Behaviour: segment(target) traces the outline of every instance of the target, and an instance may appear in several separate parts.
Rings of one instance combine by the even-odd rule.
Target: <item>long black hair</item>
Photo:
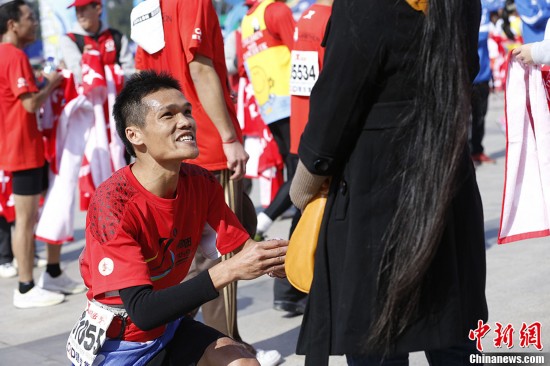
[[[378,276],[379,292],[379,305],[374,323],[371,328],[367,348],[388,352],[398,336],[414,321],[418,310],[423,281],[441,240],[446,221],[446,215],[457,186],[457,168],[466,143],[470,103],[470,79],[466,55],[471,48],[466,47],[471,40],[466,38],[467,26],[473,26],[466,21],[468,15],[467,6],[475,6],[474,1],[456,0],[428,0],[428,9],[425,17],[418,61],[414,74],[417,79],[417,91],[413,110],[409,118],[404,119],[401,136],[402,141],[408,141],[402,151],[397,152],[395,158],[400,162],[396,178],[402,187],[399,196],[399,204],[392,221],[384,237],[384,251]]]

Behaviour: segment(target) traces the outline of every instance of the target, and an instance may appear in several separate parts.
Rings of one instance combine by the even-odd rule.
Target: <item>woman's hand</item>
[[[523,64],[529,65],[533,65],[534,63],[531,52],[532,44],[524,44],[512,50],[513,55],[515,56],[517,60],[521,62]]]
[[[290,189],[290,195],[292,203],[302,212],[306,206],[322,188],[323,185],[326,185],[326,189],[328,193],[328,185],[329,177],[316,175],[309,172],[303,163],[299,161]]]

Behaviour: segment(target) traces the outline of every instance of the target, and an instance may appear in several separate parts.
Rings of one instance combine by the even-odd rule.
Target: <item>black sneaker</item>
[[[304,313],[305,309],[305,303],[304,301],[300,301],[296,302],[284,300],[275,300],[273,304],[274,309],[279,311],[283,311],[293,315],[301,315]]]

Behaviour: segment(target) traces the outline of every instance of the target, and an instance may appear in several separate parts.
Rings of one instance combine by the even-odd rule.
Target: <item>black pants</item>
[[[0,216],[0,264],[11,263],[14,257],[12,251],[11,240],[11,228],[12,224],[7,222],[4,217]]]
[[[489,81],[473,84],[471,103],[471,120],[470,143],[471,154],[478,154],[483,153],[484,149],[482,143],[485,132],[485,118],[488,108],[488,102],[490,89],[489,86]]]
[[[298,156],[290,153],[290,122],[289,118],[286,118],[272,123],[268,125],[271,132],[277,144],[279,152],[283,160],[287,174],[286,180],[282,186],[279,189],[276,195],[264,212],[270,219],[274,220],[291,207],[292,203],[289,196],[290,186],[293,177],[298,163]]]
[[[287,178],[283,185],[281,186],[271,204],[265,209],[264,213],[270,218],[274,220],[286,211],[292,204],[289,193],[292,179],[295,173],[298,162],[298,156],[290,153],[290,118],[285,118],[268,125],[273,136],[276,142],[286,168],[287,174]],[[296,302],[308,296],[294,288],[286,279],[275,279],[274,288],[274,301],[285,301]],[[292,221],[289,238],[292,233],[301,215],[298,209]]]
[[[208,346],[220,338],[225,337],[225,335],[218,331],[195,320],[185,317],[182,320],[172,340],[145,365],[150,366],[194,366],[199,362]]]

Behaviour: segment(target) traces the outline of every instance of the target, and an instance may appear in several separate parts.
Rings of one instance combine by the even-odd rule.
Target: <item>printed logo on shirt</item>
[[[113,274],[112,273],[114,269],[114,264],[113,260],[107,257],[105,257],[99,262],[98,267],[99,273],[104,276],[109,276],[107,275]]]
[[[27,87],[29,86],[27,80],[25,78],[21,77],[17,79],[17,87],[20,88]]]
[[[195,28],[194,33],[192,36],[192,39],[195,40],[201,41],[202,32],[200,28]]]
[[[94,79],[97,79],[102,80],[105,78],[87,64],[83,64],[82,66],[83,82],[89,85],[93,85]]]
[[[111,52],[115,51],[115,44],[114,40],[110,39],[105,42],[105,51],[107,52]]]
[[[312,19],[312,17],[316,12],[313,10],[309,10],[308,14],[307,14],[304,16],[302,17],[305,19]]]
[[[299,33],[298,27],[295,27],[294,34],[293,33],[293,38],[294,42],[297,42],[298,41]]]

